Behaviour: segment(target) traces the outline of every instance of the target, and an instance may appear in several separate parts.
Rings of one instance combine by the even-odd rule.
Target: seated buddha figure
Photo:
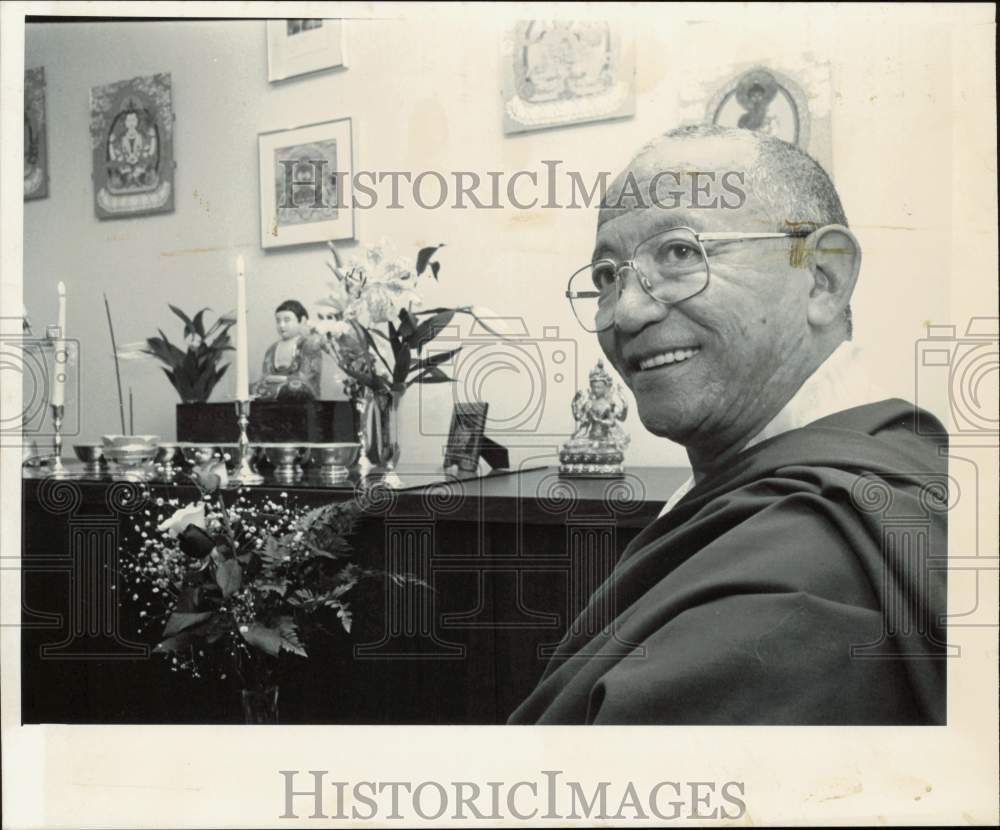
[[[306,324],[308,313],[303,305],[295,300],[286,300],[275,309],[275,319],[279,340],[269,346],[264,356],[261,379],[254,387],[254,393],[258,399],[273,400],[311,400],[319,397],[323,354],[319,335],[310,332]]]

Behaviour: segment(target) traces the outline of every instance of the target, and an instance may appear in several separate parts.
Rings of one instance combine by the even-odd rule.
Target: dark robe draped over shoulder
[[[894,399],[846,410],[777,436],[742,453],[731,465],[706,477],[671,510],[643,530],[626,549],[610,578],[596,591],[583,615],[605,614],[601,626],[574,625],[557,650],[537,688],[512,716],[510,723],[681,724],[944,724],[946,720],[946,654],[945,633],[947,533],[947,437],[940,423],[908,402]]]

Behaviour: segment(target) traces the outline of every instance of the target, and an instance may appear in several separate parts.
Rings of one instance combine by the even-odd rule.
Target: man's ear
[[[861,249],[856,237],[848,228],[835,224],[825,226],[813,232],[807,240],[809,266],[813,276],[813,283],[807,307],[807,318],[810,325],[819,328],[825,328],[844,318],[845,310],[849,305],[859,272],[861,261]]]

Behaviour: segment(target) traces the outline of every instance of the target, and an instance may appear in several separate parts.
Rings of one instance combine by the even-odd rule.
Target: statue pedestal
[[[561,477],[615,478],[624,477],[624,449],[612,441],[580,438],[567,441],[559,450],[559,473]]]
[[[247,435],[252,443],[317,443],[358,442],[358,413],[351,401],[274,401],[254,400],[251,409]],[[178,404],[176,411],[177,441],[203,443],[235,443],[240,437],[233,402],[206,403]]]

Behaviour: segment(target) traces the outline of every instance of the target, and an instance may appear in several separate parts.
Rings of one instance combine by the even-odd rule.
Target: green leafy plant
[[[208,308],[201,309],[192,318],[174,305],[169,305],[170,310],[183,321],[186,349],[182,349],[170,342],[162,329],[158,329],[159,336],[147,338],[144,345],[136,349],[138,353],[156,358],[164,365],[163,371],[184,402],[203,402],[208,399],[214,388],[225,373],[229,364],[218,366],[224,352],[233,350],[228,332],[236,321],[233,314],[220,316],[209,329],[205,329],[205,314]]]

